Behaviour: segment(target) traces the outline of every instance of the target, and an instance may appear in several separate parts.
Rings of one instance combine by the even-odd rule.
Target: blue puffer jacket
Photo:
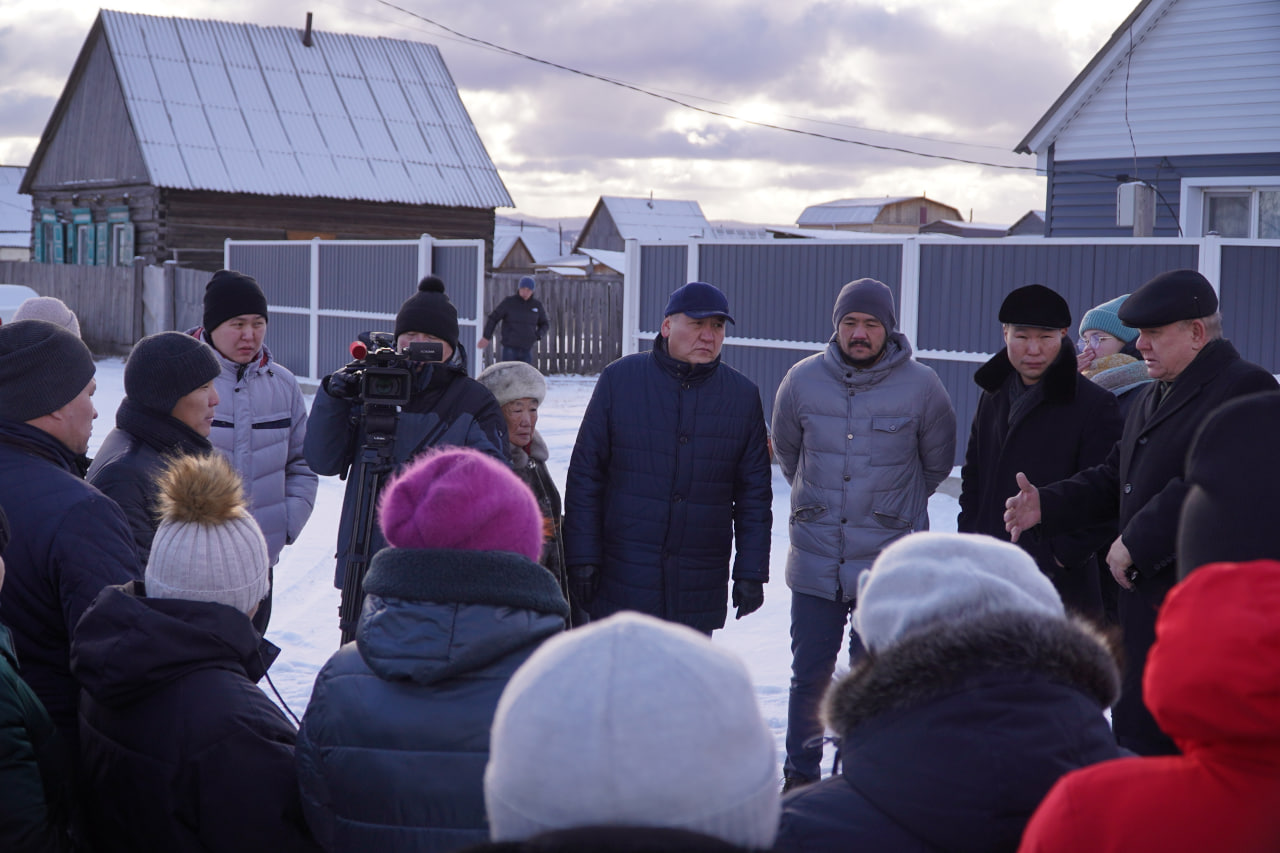
[[[78,744],[77,715],[80,688],[70,671],[70,637],[80,617],[103,587],[141,578],[142,570],[129,525],[120,506],[82,479],[75,454],[45,431],[22,423],[0,420],[0,501],[14,534],[4,554],[5,578],[0,591],[0,616],[11,630],[23,677],[44,704],[74,756]]]
[[[599,378],[579,430],[567,477],[564,527],[566,563],[571,568],[592,564],[601,572],[599,589],[588,610],[595,619],[620,610],[635,610],[706,631],[722,628],[725,622],[731,547],[737,545],[732,579],[768,581],[772,492],[763,409],[756,384],[718,360],[701,366],[680,362],[667,355],[664,338],[657,338],[653,351],[624,357],[608,366]]]
[[[1122,755],[1102,713],[1119,694],[1119,673],[1109,648],[1086,624],[1017,613],[1006,613],[922,629],[861,662],[829,690],[824,710],[828,726],[841,735],[842,772],[786,796],[775,850],[789,853],[839,851],[895,851],[899,853],[1013,853],[1033,812],[1057,779],[1071,770]]]
[[[414,386],[409,403],[401,409],[395,428],[394,461],[398,467],[428,448],[440,446],[472,447],[507,463],[508,438],[505,417],[490,391],[465,373],[465,354],[460,346],[447,364],[428,364],[415,373]],[[349,476],[339,524],[335,586],[341,589],[349,557],[350,534],[357,503],[358,479],[352,469],[366,438],[360,419],[360,403],[337,398],[320,389],[315,396],[304,446],[305,459],[316,474]],[[387,546],[375,519],[372,525],[371,555]],[[322,386],[327,388],[328,376]]]
[[[376,556],[364,583],[367,596],[355,640],[338,650],[320,671],[298,737],[298,776],[308,823],[327,851],[446,851],[483,842],[488,836],[483,797],[483,772],[488,759],[490,726],[501,693],[511,675],[544,640],[564,629],[570,611],[555,579],[544,567],[514,553],[387,548]]]

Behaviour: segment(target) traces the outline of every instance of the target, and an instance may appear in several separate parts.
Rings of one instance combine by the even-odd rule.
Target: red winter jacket
[[[1122,851],[1126,853],[1222,850],[1243,853],[1280,850],[1280,619],[1280,561],[1262,560],[1236,564],[1215,564],[1199,569],[1168,595],[1157,621],[1157,640],[1150,653],[1144,681],[1144,696],[1157,722],[1183,752],[1182,756],[1121,759],[1081,769],[1064,776],[1051,790],[1026,828],[1020,851]]]

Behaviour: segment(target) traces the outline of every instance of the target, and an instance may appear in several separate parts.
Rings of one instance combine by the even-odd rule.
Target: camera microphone
[[[366,357],[368,352],[368,348],[364,342],[357,340],[351,343],[349,347],[349,351],[353,358],[358,361],[363,361]]]

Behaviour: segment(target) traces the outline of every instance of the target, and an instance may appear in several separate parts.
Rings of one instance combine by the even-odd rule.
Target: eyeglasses
[[[1113,336],[1095,332],[1082,337],[1077,341],[1077,351],[1084,352],[1086,348],[1097,350],[1102,343],[1112,340]]]

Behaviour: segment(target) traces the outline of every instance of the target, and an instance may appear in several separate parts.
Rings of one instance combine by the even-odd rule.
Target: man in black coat
[[[1121,322],[1140,331],[1137,345],[1152,378],[1130,410],[1121,439],[1103,463],[1038,490],[1021,472],[1018,476],[1019,492],[1008,500],[1004,521],[1014,540],[1040,523],[1045,536],[1117,518],[1120,532],[1106,557],[1111,574],[1122,588],[1118,606],[1127,663],[1121,698],[1113,713],[1114,728],[1120,744],[1140,754],[1174,754],[1177,749],[1155,723],[1142,701],[1142,674],[1154,634],[1156,614],[1165,594],[1176,581],[1178,515],[1188,489],[1183,470],[1192,438],[1208,414],[1228,399],[1278,387],[1274,377],[1263,368],[1243,360],[1230,342],[1223,338],[1217,296],[1209,282],[1195,270],[1175,270],[1158,275],[1133,293],[1118,312]]]
[[[1016,475],[1021,470],[1034,482],[1053,482],[1103,462],[1121,433],[1122,425],[1115,396],[1076,372],[1076,356],[1067,336],[1071,321],[1070,308],[1058,292],[1036,283],[1011,291],[998,311],[1006,347],[977,370],[974,381],[984,390],[973,421],[962,474],[958,532],[985,534],[1008,540],[1003,517],[1007,495],[1017,490]],[[1115,539],[1115,524],[1104,524],[1050,537],[1030,534],[1019,542],[1051,580],[1069,609],[1096,618],[1102,617],[1101,580],[1095,552]]]
[[[533,365],[533,346],[542,339],[549,325],[544,306],[533,295],[537,281],[531,276],[524,276],[519,280],[517,294],[507,297],[488,315],[480,341],[476,342],[479,349],[486,349],[498,323],[503,323],[502,361],[520,361]]]

